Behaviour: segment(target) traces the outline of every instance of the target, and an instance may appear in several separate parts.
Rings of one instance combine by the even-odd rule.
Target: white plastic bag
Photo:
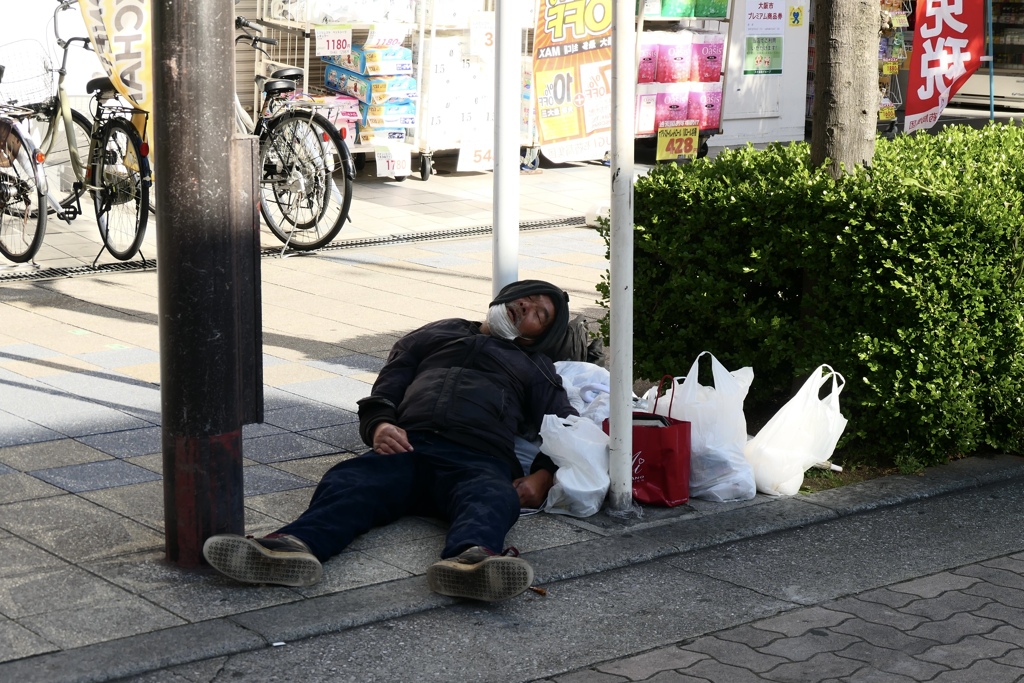
[[[757,490],[770,495],[793,495],[798,492],[807,469],[830,458],[848,422],[839,411],[839,395],[845,384],[845,378],[827,365],[822,365],[813,372],[795,396],[789,400],[745,446],[744,454],[753,469]],[[830,380],[832,385],[830,393],[823,399],[819,399],[820,390]]]
[[[742,454],[747,438],[743,403],[754,376],[753,369],[749,367],[730,372],[709,352],[703,352],[697,357],[685,378],[677,378],[670,393],[658,399],[656,386],[646,393],[644,399],[655,409],[651,412],[691,422],[691,445],[689,491],[690,497],[722,502],[752,499],[756,494],[753,472]],[[699,360],[706,353],[711,359],[714,388],[700,385],[698,379]]]
[[[543,509],[548,512],[583,517],[595,514],[600,510],[610,484],[608,472],[608,437],[601,428],[589,420],[575,416],[563,418],[553,415],[544,415],[540,431],[542,442],[541,449],[559,468],[555,474],[554,483],[549,493]]]

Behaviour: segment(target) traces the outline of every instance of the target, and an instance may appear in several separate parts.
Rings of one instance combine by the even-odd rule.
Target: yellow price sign
[[[656,160],[674,160],[680,157],[695,158],[699,147],[699,125],[695,122],[665,122],[658,130]]]
[[[884,105],[879,108],[879,120],[884,121],[890,121],[896,119],[896,111],[894,105]]]
[[[882,64],[882,73],[885,75],[894,75],[899,73],[900,67],[900,62],[895,60],[891,61],[884,61]]]

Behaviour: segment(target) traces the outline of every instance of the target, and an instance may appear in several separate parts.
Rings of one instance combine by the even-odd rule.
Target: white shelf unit
[[[719,124],[717,128],[700,130],[701,149],[706,150],[707,139],[714,135],[721,133],[725,110],[725,96],[732,17],[734,0],[730,0],[726,5],[726,15],[722,17],[681,17],[650,15],[638,12],[636,19],[637,32],[636,39],[636,65],[639,72],[641,56],[641,47],[645,28],[653,28],[657,30],[670,30],[693,29],[723,35],[723,40],[719,81],[722,85],[722,95],[719,116]],[[635,133],[636,139],[654,138],[658,135],[654,133]]]

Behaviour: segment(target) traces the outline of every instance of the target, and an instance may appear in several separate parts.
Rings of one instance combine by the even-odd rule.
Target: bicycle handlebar
[[[247,42],[252,47],[266,54],[268,53],[257,46],[260,44],[275,46],[279,44],[278,40],[271,38],[266,38],[260,35],[255,35],[248,30],[251,30],[261,34],[264,28],[251,22],[242,16],[236,16],[235,21],[235,28],[242,31],[243,35],[236,36],[235,41],[236,46],[240,42]]]
[[[258,32],[262,33],[262,27],[256,24],[252,23],[243,16],[236,16],[235,21],[235,28],[238,29],[248,28]]]

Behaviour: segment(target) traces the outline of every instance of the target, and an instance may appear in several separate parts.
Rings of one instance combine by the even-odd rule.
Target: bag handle
[[[806,381],[799,393],[813,394],[815,400],[827,400],[832,396],[837,397],[845,386],[846,382],[845,377],[836,371],[829,365],[823,364],[813,371]],[[821,388],[830,381],[833,382],[829,396],[824,399],[818,399]],[[838,384],[839,380],[843,384]]]
[[[663,384],[668,379],[672,385],[672,396],[670,397],[670,401],[668,413],[671,415],[672,404],[674,399],[676,384],[672,375],[666,373],[659,381],[655,396],[655,400],[651,412],[656,414],[658,401],[660,397]]]

